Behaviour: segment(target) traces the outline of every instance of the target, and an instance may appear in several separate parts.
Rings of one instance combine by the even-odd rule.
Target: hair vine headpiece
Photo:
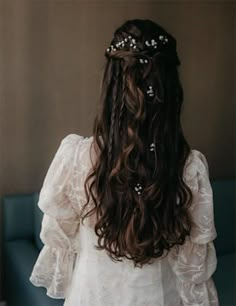
[[[133,38],[130,34],[128,37],[124,38],[124,40],[117,42],[115,45],[111,44],[110,47],[107,48],[107,52],[117,51],[115,50],[119,49],[123,49],[123,48],[128,46],[134,48],[132,49],[136,49],[137,47],[135,38]]]
[[[110,53],[116,51],[120,49],[124,49],[126,47],[130,47],[134,49],[137,49],[137,43],[135,38],[130,35],[129,35],[122,40],[123,41],[118,41],[118,42],[109,46],[106,51]],[[146,40],[145,43],[146,49],[145,47],[143,51],[148,50],[151,48],[157,49],[159,45],[163,45],[167,44],[169,40],[168,39],[166,35],[159,35],[156,41],[154,38],[149,41],[150,40]]]
[[[153,47],[155,50],[158,46],[158,42],[154,39],[151,39],[150,43],[147,39],[147,41],[145,41],[146,46],[151,47]],[[167,37],[163,35],[159,35],[158,38],[158,39],[162,44],[166,44],[168,42],[168,38]]]
[[[116,42],[112,41],[114,42],[106,49],[105,55],[111,55],[120,50],[124,50],[128,51],[129,49],[133,49],[137,54],[140,52],[147,52],[151,51],[151,52],[160,50],[159,49],[159,48],[163,51],[162,54],[163,56],[165,52],[168,57],[170,55],[171,60],[178,66],[180,65],[180,62],[176,49],[173,49],[175,45],[176,44],[171,41],[171,38],[169,38],[168,34],[163,33],[156,36],[149,40],[145,40],[144,44],[143,44],[131,35],[130,34],[121,40]],[[149,62],[148,58],[143,58],[142,55],[144,54],[140,54],[139,62],[142,64],[148,64]],[[150,60],[152,59],[152,55],[156,55],[156,51],[150,56],[148,56]],[[163,46],[167,47],[166,52],[162,50]]]

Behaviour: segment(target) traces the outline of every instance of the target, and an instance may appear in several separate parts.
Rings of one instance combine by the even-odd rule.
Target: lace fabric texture
[[[30,280],[35,286],[42,286],[46,288],[47,295],[53,298],[65,298],[65,306],[91,306],[95,305],[108,306],[120,306],[120,295],[117,290],[120,285],[122,276],[118,272],[116,263],[110,262],[106,253],[100,253],[89,248],[88,238],[91,233],[80,224],[80,217],[81,205],[85,200],[85,195],[83,189],[83,183],[89,168],[91,166],[89,148],[93,137],[88,138],[75,134],[69,134],[62,141],[51,163],[46,175],[40,192],[38,206],[44,213],[41,230],[40,237],[44,244],[31,273]],[[124,264],[123,269],[119,265],[119,271],[128,268],[125,272],[127,282],[123,282],[126,294],[122,305],[133,306],[155,305],[164,306],[180,305],[185,306],[219,306],[217,291],[212,278],[217,266],[217,259],[213,241],[217,236],[214,221],[213,194],[209,179],[209,170],[207,161],[203,153],[197,150],[192,150],[186,162],[184,170],[184,179],[193,192],[193,202],[190,208],[193,224],[191,235],[187,237],[184,245],[180,246],[178,253],[174,247],[167,255],[167,261],[175,280],[172,292],[179,296],[179,304],[174,300],[173,295],[164,293],[165,287],[163,283],[165,279],[165,274],[159,276],[161,269],[155,265],[156,273],[148,268],[144,268],[145,280],[138,281],[137,277],[144,277],[144,274],[139,274],[128,264]],[[153,279],[153,288],[144,286],[146,279]],[[137,292],[146,298],[141,301],[137,301]],[[105,288],[111,292],[103,300]],[[93,286],[93,278],[97,278],[96,290]],[[74,291],[79,291],[81,286],[80,296],[75,297]],[[125,288],[126,284],[131,284],[129,293]],[[94,263],[99,263],[99,267],[105,266],[97,270]],[[159,286],[155,288],[158,277],[160,282]],[[80,281],[75,273],[76,266],[76,273],[81,277]],[[93,293],[100,290],[97,296]],[[118,285],[112,287],[111,282]],[[92,271],[98,271],[96,276]],[[157,264],[162,265],[161,259]],[[134,278],[127,278],[129,274]],[[86,286],[90,277],[90,283]],[[140,286],[136,287],[139,282]]]

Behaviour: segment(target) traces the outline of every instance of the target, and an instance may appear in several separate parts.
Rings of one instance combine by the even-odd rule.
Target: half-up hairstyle
[[[126,44],[111,51],[107,49],[105,53],[106,63],[101,89],[101,109],[96,116],[93,129],[93,142],[97,158],[85,181],[84,185],[87,201],[83,207],[82,215],[92,199],[93,207],[82,216],[82,221],[96,212],[95,232],[98,237],[97,250],[105,249],[113,261],[121,261],[123,256],[133,261],[135,266],[141,266],[146,263],[151,263],[152,259],[160,257],[174,247],[183,244],[186,236],[190,234],[191,222],[188,210],[192,201],[192,192],[183,180],[184,166],[191,149],[183,134],[180,120],[181,108],[183,100],[183,92],[178,73],[177,67],[180,63],[176,50],[176,41],[172,35],[155,23],[149,20],[136,19],[127,21],[115,31],[111,44],[115,45],[121,41],[127,41],[127,37],[135,37],[136,47],[132,48]],[[158,45],[156,48],[148,47],[146,42],[161,36],[167,37],[168,43]],[[136,192],[137,183],[142,186],[142,192]],[[147,93],[150,85],[154,91],[153,96]],[[151,143],[156,148],[150,149]],[[146,59],[145,63],[139,59]]]

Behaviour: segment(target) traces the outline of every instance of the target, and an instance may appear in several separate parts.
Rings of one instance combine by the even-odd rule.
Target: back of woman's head
[[[184,165],[190,151],[190,147],[184,137],[181,126],[180,117],[183,98],[183,92],[179,78],[177,67],[180,63],[176,50],[176,41],[172,35],[155,23],[149,20],[134,19],[126,22],[116,30],[110,45],[105,52],[107,61],[105,68],[101,91],[101,109],[95,120],[93,132],[95,149],[97,154],[97,159],[85,183],[87,202],[84,208],[83,213],[92,196],[94,207],[84,215],[83,219],[96,212],[97,220],[95,227],[95,231],[98,237],[98,249],[106,249],[109,256],[114,260],[120,260],[125,257],[133,260],[135,265],[141,265],[150,262],[152,258],[160,257],[173,246],[177,246],[184,243],[186,235],[190,234],[191,222],[187,210],[192,200],[191,191],[183,180]]]

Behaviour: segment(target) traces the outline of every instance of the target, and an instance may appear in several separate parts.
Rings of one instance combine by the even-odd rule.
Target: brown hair
[[[84,206],[83,213],[90,200],[91,195],[94,207],[83,216],[82,220],[96,212],[97,221],[95,227],[95,231],[98,238],[97,249],[105,249],[112,260],[121,261],[123,257],[133,260],[135,266],[150,263],[152,258],[162,257],[164,250],[168,251],[173,247],[183,244],[186,236],[190,234],[191,222],[188,210],[192,200],[192,192],[183,180],[183,171],[186,160],[190,152],[190,148],[183,134],[180,119],[181,108],[183,100],[183,91],[179,78],[177,67],[180,63],[176,50],[176,41],[172,35],[152,21],[136,19],[127,21],[115,31],[111,44],[115,45],[119,41],[130,35],[136,39],[138,49],[127,47],[111,52],[106,51],[105,55],[107,59],[101,89],[101,109],[96,116],[93,129],[93,138],[95,150],[98,157],[86,179],[84,184],[87,201]],[[157,48],[148,50],[145,46],[145,41],[164,34],[168,39],[168,43]],[[146,90],[151,83],[156,93],[155,98],[147,97]],[[141,195],[137,194],[133,188],[138,181],[143,187]],[[140,57],[149,59],[148,64],[142,65],[139,61]],[[155,152],[150,151],[149,146],[154,142],[156,146]]]

